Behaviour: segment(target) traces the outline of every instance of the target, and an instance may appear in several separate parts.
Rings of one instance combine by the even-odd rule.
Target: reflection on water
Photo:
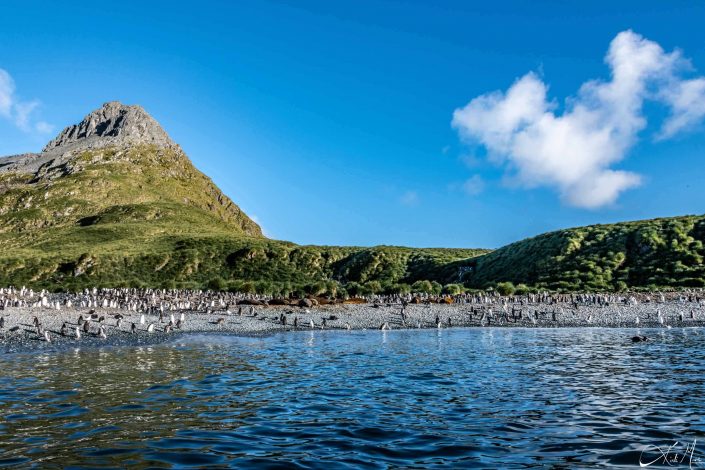
[[[562,466],[569,468],[609,464],[634,468],[644,445],[705,440],[705,333],[695,329],[642,331],[654,341],[632,345],[629,340],[634,330],[600,330],[473,329],[450,330],[339,332],[324,331],[283,334],[262,338],[194,335],[166,345],[67,351],[62,353],[7,355],[0,358],[0,465],[51,467],[133,466],[137,468],[179,466],[248,466],[291,467],[292,462],[304,467],[463,466],[467,467]]]

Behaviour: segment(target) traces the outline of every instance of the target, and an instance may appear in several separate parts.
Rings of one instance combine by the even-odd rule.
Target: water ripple
[[[644,331],[653,341],[631,345],[632,330],[459,329],[435,331],[304,332],[259,338],[196,335],[158,346],[78,350],[39,357],[19,354],[0,357],[0,402],[0,466],[81,467],[186,467],[341,468],[434,467],[513,468],[540,467],[571,468],[605,466],[634,468],[644,447],[704,439],[705,335],[700,329]]]

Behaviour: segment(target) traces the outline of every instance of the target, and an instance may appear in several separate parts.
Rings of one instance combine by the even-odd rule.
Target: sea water
[[[152,467],[375,468],[398,467],[510,468],[543,467],[572,468],[610,465],[636,469],[640,462],[663,466],[668,458],[684,468],[702,466],[705,441],[705,331],[698,329],[640,330],[650,341],[632,344],[636,329],[488,329],[294,332],[262,337],[191,335],[150,347],[116,347],[0,356],[0,465],[27,467]]]

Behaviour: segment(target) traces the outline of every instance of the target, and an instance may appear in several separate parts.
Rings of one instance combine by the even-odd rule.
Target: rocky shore
[[[34,350],[51,350],[81,347],[95,347],[111,345],[144,345],[167,341],[186,333],[226,333],[242,335],[259,335],[292,330],[317,330],[433,328],[476,327],[508,327],[543,328],[570,327],[619,327],[640,328],[705,327],[705,307],[699,302],[691,302],[681,299],[671,299],[661,302],[630,304],[625,303],[577,305],[569,302],[548,304],[524,302],[482,305],[472,304],[345,304],[323,305],[309,308],[286,306],[244,306],[238,309],[241,313],[225,311],[175,311],[147,314],[115,308],[98,308],[66,307],[59,310],[46,306],[6,307],[0,314],[3,324],[0,330],[0,350],[7,353]],[[88,332],[78,323],[79,315],[89,321]],[[80,339],[75,334],[77,326],[80,331]],[[35,317],[40,324],[40,329],[35,326]],[[101,325],[106,337],[100,336]],[[65,323],[65,335],[60,334]]]

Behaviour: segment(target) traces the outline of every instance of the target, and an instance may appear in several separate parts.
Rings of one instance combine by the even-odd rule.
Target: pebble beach
[[[705,327],[705,309],[701,302],[688,301],[681,298],[647,303],[614,303],[607,305],[577,305],[567,302],[551,303],[504,302],[500,304],[481,305],[464,303],[452,304],[422,304],[380,303],[320,305],[308,308],[289,306],[242,306],[239,314],[224,310],[190,311],[176,310],[160,314],[135,312],[117,308],[97,308],[65,307],[58,309],[46,306],[6,307],[0,313],[3,325],[0,331],[0,349],[6,353],[39,350],[120,345],[145,345],[165,342],[187,333],[225,333],[239,335],[265,335],[279,332],[310,330],[349,330],[379,329],[386,330],[428,328],[486,328],[490,327],[537,328],[581,328],[614,327],[642,328]],[[80,324],[80,339],[75,335],[79,316],[88,319],[89,325],[87,333]],[[41,326],[39,330],[35,326],[35,316]],[[175,327],[181,317],[180,328]],[[101,325],[105,336],[100,335]],[[63,336],[61,329],[66,324]]]

